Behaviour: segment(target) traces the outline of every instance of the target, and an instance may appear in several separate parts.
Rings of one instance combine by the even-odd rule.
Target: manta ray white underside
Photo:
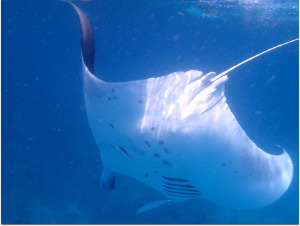
[[[100,151],[104,169],[101,178],[104,188],[109,189],[114,187],[115,173],[127,175],[155,189],[165,195],[165,200],[156,201],[139,209],[138,213],[145,211],[170,201],[182,201],[194,198],[203,198],[223,206],[236,209],[249,209],[258,208],[271,204],[276,200],[289,188],[293,175],[293,164],[288,154],[284,150],[282,155],[270,155],[262,150],[253,143],[243,130],[228,107],[224,93],[224,84],[227,80],[227,73],[242,64],[269,51],[297,40],[290,41],[267,50],[241,63],[218,75],[213,72],[204,75],[201,71],[192,70],[185,72],[177,72],[161,77],[122,83],[106,83],[93,75],[94,61],[94,38],[91,25],[87,17],[81,9],[73,3],[69,2],[75,9],[80,18],[82,41],[83,71],[85,105],[90,126]]]

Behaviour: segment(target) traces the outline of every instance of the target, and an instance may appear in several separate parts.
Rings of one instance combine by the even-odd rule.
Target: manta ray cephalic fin
[[[103,169],[101,176],[101,185],[102,185],[104,189],[109,190],[114,189],[115,183],[115,174],[112,170],[108,169]]]

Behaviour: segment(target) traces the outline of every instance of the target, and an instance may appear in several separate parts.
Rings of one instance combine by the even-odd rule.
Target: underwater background
[[[25,224],[44,223],[196,223],[208,224],[213,223],[280,223],[299,224],[299,44],[296,42],[275,50],[248,63],[229,73],[225,91],[228,104],[239,123],[251,139],[262,149],[273,154],[279,154],[276,144],[282,146],[291,156],[294,166],[294,176],[288,191],[273,204],[257,210],[241,211],[225,208],[201,199],[178,203],[169,203],[139,215],[134,214],[137,209],[148,202],[161,199],[162,195],[130,178],[117,174],[115,190],[106,191],[99,185],[102,166],[99,152],[89,127],[84,105],[82,81],[82,71],[79,21],[75,12],[67,3],[57,0],[2,0],[1,87],[1,223]],[[96,52],[95,75],[106,81],[128,81],[161,76],[177,71],[200,70],[206,73],[212,71],[219,73],[260,52],[279,44],[299,37],[299,2],[295,0],[196,1],[154,0],[96,0],[92,1],[75,1],[87,14],[93,26],[96,40]]]

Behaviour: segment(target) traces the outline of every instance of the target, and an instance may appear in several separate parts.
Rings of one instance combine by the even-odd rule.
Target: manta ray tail
[[[243,61],[230,68],[214,77],[215,78],[211,79],[211,82],[213,82],[217,80],[225,75],[229,72],[246,63],[266,53],[276,49],[278,48],[294,42],[298,40],[299,40],[299,38],[295,38],[297,39],[294,39],[284,43],[278,45],[264,51],[258,54]]]

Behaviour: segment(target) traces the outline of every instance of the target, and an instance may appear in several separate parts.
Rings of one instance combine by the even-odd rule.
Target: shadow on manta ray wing
[[[104,189],[110,189],[114,188],[115,173],[123,174],[131,177],[162,193],[165,199],[149,203],[137,210],[137,214],[154,208],[171,201],[179,202],[195,198],[202,198],[222,206],[235,209],[255,209],[271,204],[284,194],[291,182],[293,175],[293,163],[285,150],[281,155],[270,155],[262,150],[246,135],[229,108],[226,101],[224,85],[228,78],[226,74],[245,63],[265,53],[298,40],[295,39],[264,51],[240,63],[217,75],[213,72],[204,75],[201,71],[192,70],[186,72],[178,71],[165,76],[143,80],[119,83],[109,83],[94,77],[94,37],[92,28],[88,18],[82,10],[72,2],[67,1],[76,11],[80,19],[83,68],[84,95],[86,110],[90,126],[99,149],[104,168],[101,180]]]

